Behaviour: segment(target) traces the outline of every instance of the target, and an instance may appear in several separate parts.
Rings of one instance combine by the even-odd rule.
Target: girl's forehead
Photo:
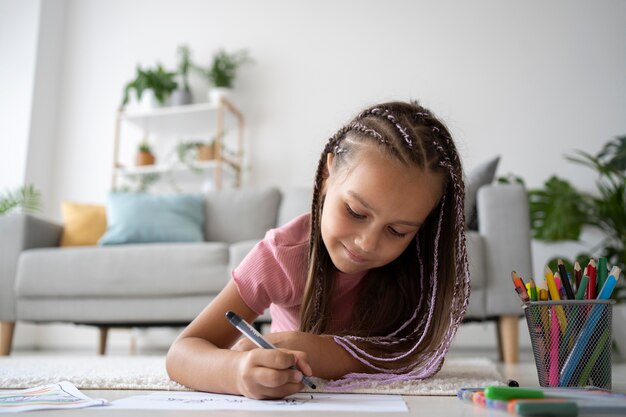
[[[412,165],[406,165],[379,152],[363,151],[359,157],[354,159],[344,166],[341,172],[331,172],[331,179],[330,187],[336,187],[335,191],[349,195],[357,195],[375,210],[399,214],[412,217],[416,220],[423,221],[438,202],[443,192],[444,177],[443,173],[435,172]],[[334,180],[332,175],[338,175]]]

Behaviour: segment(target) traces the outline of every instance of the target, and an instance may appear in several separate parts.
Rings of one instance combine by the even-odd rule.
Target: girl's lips
[[[367,259],[354,253],[344,245],[344,248],[346,253],[348,257],[352,262],[360,264],[364,263],[368,260]]]

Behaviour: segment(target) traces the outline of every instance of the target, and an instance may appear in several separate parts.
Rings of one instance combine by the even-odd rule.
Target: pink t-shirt
[[[299,326],[299,313],[305,288],[310,229],[310,214],[304,214],[294,219],[284,226],[268,231],[264,239],[255,246],[238,267],[233,270],[232,276],[242,298],[251,309],[261,315],[268,306],[271,311],[273,332],[297,330]],[[331,298],[331,319],[329,323],[329,332],[343,330],[350,325],[352,311],[358,292],[358,286],[366,271],[358,274],[345,274],[337,271],[335,290]]]

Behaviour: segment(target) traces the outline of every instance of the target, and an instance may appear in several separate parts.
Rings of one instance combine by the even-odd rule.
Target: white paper
[[[104,405],[108,404],[108,401],[103,399],[92,399],[86,396],[77,389],[74,385],[64,380],[63,382],[35,387],[27,389],[10,391],[0,391],[0,413],[7,413],[23,411],[50,409],[61,409],[80,408]]]
[[[380,413],[391,412],[409,412],[406,404],[400,395],[381,395],[365,394],[299,393],[280,400],[254,400],[240,396],[193,392],[159,392],[150,394],[133,396],[113,401],[110,406],[103,409],[187,410],[237,410],[260,411],[329,411],[376,412]]]

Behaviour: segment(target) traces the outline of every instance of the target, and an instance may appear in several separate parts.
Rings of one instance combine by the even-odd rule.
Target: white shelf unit
[[[117,111],[114,145],[112,184],[113,189],[117,188],[120,179],[124,177],[157,174],[163,174],[181,171],[200,170],[212,174],[215,188],[219,190],[222,186],[222,178],[224,173],[233,174],[235,187],[239,187],[241,183],[241,172],[243,164],[243,135],[245,124],[243,115],[232,103],[223,97],[218,103],[200,103],[181,106],[174,106],[158,108],[148,111],[126,111],[122,108]],[[152,165],[136,166],[129,163],[125,164],[120,162],[122,141],[126,140],[122,132],[126,123],[142,130],[144,137],[148,137],[153,133],[159,133],[170,138],[184,136],[192,132],[203,132],[204,136],[211,137],[212,132],[215,139],[215,156],[213,160],[205,161],[195,161],[190,165],[177,161],[173,161]],[[229,156],[223,150],[227,114],[233,115],[236,126],[236,136],[234,149],[230,149]],[[135,137],[135,145],[139,144]]]

